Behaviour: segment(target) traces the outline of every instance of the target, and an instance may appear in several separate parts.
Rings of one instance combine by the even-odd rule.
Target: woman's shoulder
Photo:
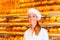
[[[43,32],[47,32],[47,31],[45,28],[41,28],[42,33]]]
[[[28,29],[23,33],[29,33],[30,32],[30,28]]]

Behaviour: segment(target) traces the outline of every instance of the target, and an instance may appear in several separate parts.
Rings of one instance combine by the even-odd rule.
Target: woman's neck
[[[34,32],[34,28],[31,28],[31,31]]]
[[[33,33],[34,31],[34,29],[36,24],[32,25],[31,24],[31,29]]]

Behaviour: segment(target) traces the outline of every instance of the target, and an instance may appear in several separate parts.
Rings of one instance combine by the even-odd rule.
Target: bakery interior
[[[29,24],[26,12],[27,12],[28,9],[32,7],[37,9],[41,12],[42,16],[41,21],[40,19],[39,24],[42,25],[40,26],[44,28],[48,31],[49,39],[50,40],[60,40],[60,0],[0,0],[0,40],[23,40],[24,33],[29,27],[28,26]]]

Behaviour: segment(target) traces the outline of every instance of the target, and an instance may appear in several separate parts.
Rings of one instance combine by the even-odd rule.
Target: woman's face
[[[29,13],[28,16],[30,24],[33,26],[33,29],[37,23],[37,18],[36,14],[32,13]]]

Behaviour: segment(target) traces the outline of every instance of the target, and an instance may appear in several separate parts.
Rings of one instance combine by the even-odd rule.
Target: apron
[[[32,33],[30,29],[29,37],[30,36],[29,40],[43,40],[43,34],[41,30],[38,35],[39,36],[35,35],[35,32]]]

